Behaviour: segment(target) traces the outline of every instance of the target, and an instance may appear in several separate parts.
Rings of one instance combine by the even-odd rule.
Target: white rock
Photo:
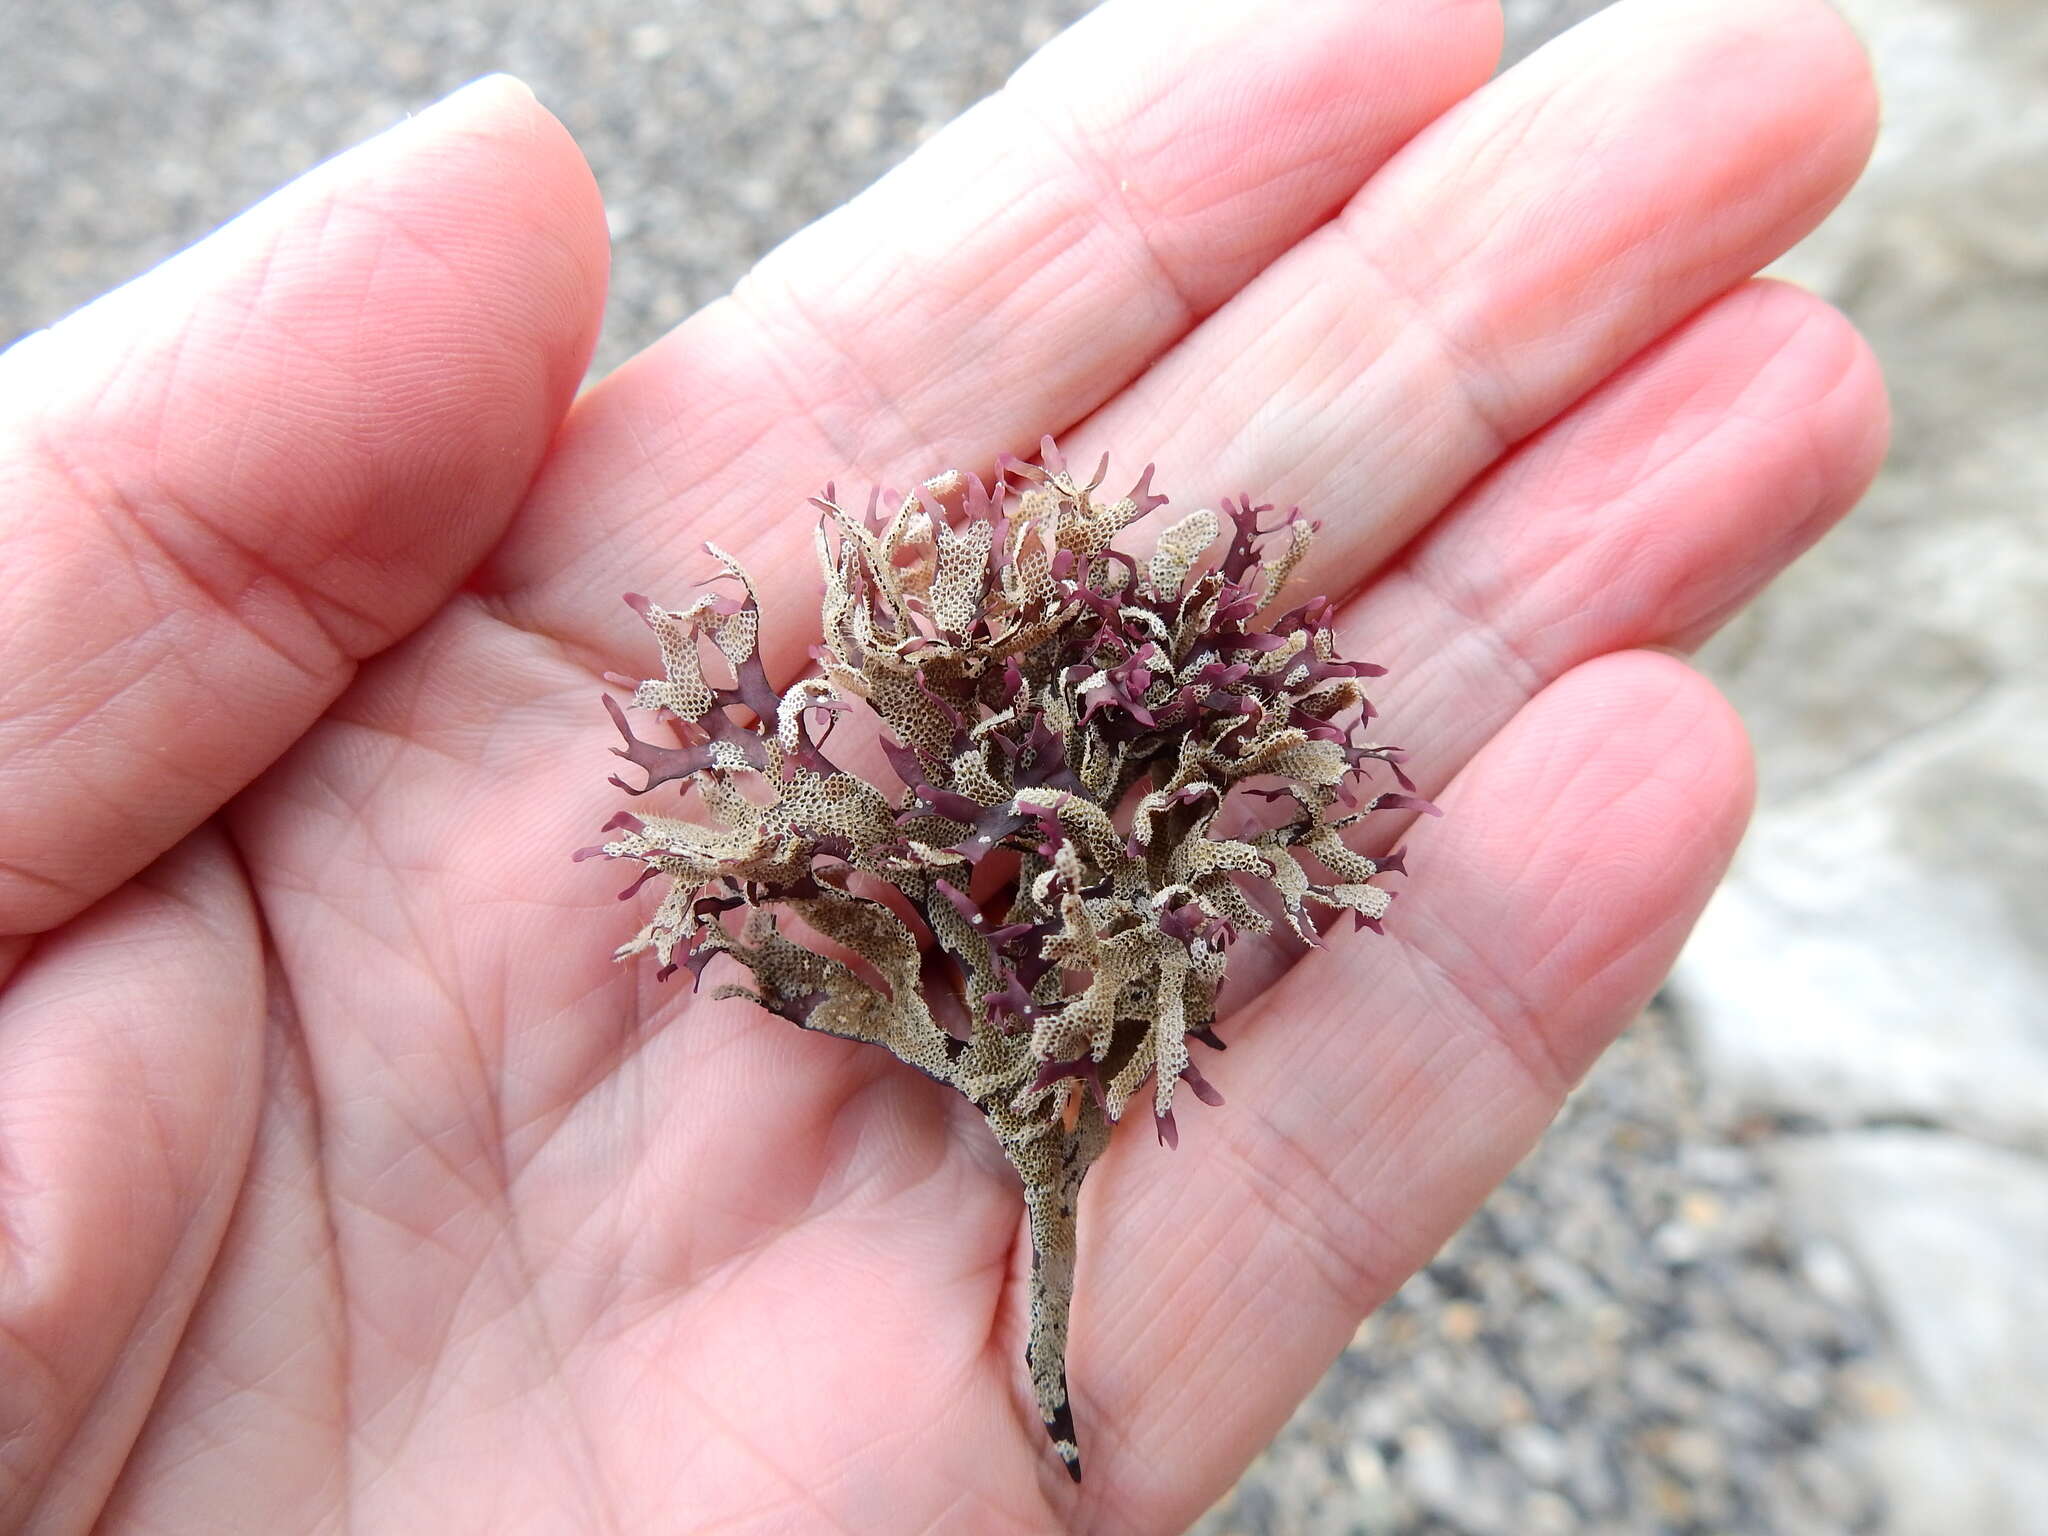
[[[1943,1536],[2016,1536],[2039,1532],[2048,1501],[2048,1305],[2048,1161],[1940,1133],[1892,1130],[1790,1139],[1768,1154],[1796,1220],[1833,1238],[1857,1263],[1899,1350],[1913,1388],[1911,1408],[1899,1418],[1870,1426],[1866,1445],[1869,1465],[1892,1503],[1895,1531]]]
[[[1897,416],[1892,460],[1864,505],[1702,655],[1747,719],[1758,748],[1762,787],[1756,826],[1676,973],[1675,990],[1713,1080],[1741,1105],[1841,1122],[1919,1116],[2023,1148],[2048,1148],[2048,633],[2048,348],[2025,343],[2048,333],[2048,7],[1997,0],[1840,0],[1870,47],[1886,103],[1872,170],[1839,211],[1778,268],[1846,306],[1884,360]]]
[[[1859,1451],[1886,1491],[1888,1536],[2040,1536],[2048,1506],[2048,1461],[2039,1435],[2029,1441],[1997,1436],[1970,1422],[1947,1422],[1923,1416],[1872,1427],[1859,1437]]]
[[[1744,1107],[1844,1124],[1890,1117],[1922,1118],[2024,1148],[2048,1149],[2048,935],[2041,934],[2041,904],[2048,899],[2048,788],[2038,765],[2048,762],[2048,689],[2013,686],[1966,725],[1907,742],[1879,760],[1760,813],[1751,843],[1704,916],[1674,976],[1674,998],[1710,1081]]]

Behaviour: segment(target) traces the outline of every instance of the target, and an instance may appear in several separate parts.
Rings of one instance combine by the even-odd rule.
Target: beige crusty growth
[[[1207,1103],[1222,1102],[1189,1058],[1191,1038],[1217,1050],[1215,1000],[1232,940],[1283,922],[1314,944],[1317,908],[1377,929],[1391,896],[1371,881],[1402,864],[1349,849],[1341,834],[1375,808],[1434,809],[1408,793],[1353,794],[1352,778],[1382,767],[1407,789],[1398,750],[1362,739],[1373,713],[1359,682],[1383,669],[1338,658],[1324,599],[1266,617],[1314,531],[1293,512],[1266,531],[1248,498],[1172,522],[1143,565],[1112,541],[1163,502],[1143,475],[1128,496],[1108,502],[1068,472],[1049,438],[1039,468],[1006,460],[993,488],[955,471],[928,480],[885,517],[850,515],[825,491],[816,547],[825,578],[819,674],[776,691],[762,668],[756,593],[737,561],[711,549],[738,591],[673,610],[628,597],[660,642],[665,676],[639,683],[631,702],[671,721],[676,746],[636,738],[616,700],[604,700],[647,780],[636,795],[673,781],[695,791],[697,817],[616,815],[608,842],[577,854],[635,861],[668,886],[651,920],[617,954],[655,953],[663,977],[730,955],[754,983],[718,987],[809,1029],[876,1044],[967,1097],[985,1117],[1022,1181],[1034,1254],[1028,1362],[1038,1410],[1069,1472],[1081,1475],[1064,1369],[1080,1183],[1130,1101],[1145,1094],[1163,1141],[1175,1142],[1173,1099],[1183,1083]],[[822,751],[832,715],[860,699],[880,720],[898,788],[879,787],[838,768]],[[875,895],[884,884],[902,893],[918,924]]]

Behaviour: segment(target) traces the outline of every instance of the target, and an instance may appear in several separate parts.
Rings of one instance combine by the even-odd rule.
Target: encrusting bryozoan
[[[1080,1183],[1128,1105],[1143,1094],[1164,1143],[1175,1144],[1174,1097],[1183,1084],[1207,1104],[1222,1102],[1190,1058],[1190,1039],[1220,1051],[1214,1006],[1232,941],[1284,921],[1303,942],[1319,942],[1315,908],[1377,930],[1392,898],[1373,878],[1403,869],[1399,851],[1374,860],[1346,846],[1341,834],[1375,809],[1435,809],[1411,793],[1399,750],[1363,739],[1373,714],[1360,683],[1384,669],[1337,656],[1330,603],[1321,597],[1266,618],[1315,530],[1294,511],[1264,531],[1249,497],[1173,521],[1143,565],[1112,543],[1126,527],[1164,504],[1144,476],[1113,502],[1069,472],[1049,437],[1037,467],[1006,458],[992,488],[954,470],[925,481],[886,516],[849,514],[825,489],[816,548],[825,577],[819,674],[775,690],[762,666],[756,593],[737,561],[711,548],[736,590],[674,610],[627,598],[659,640],[665,676],[638,684],[631,703],[670,721],[676,746],[636,738],[619,703],[604,699],[627,744],[613,750],[647,774],[636,795],[674,781],[694,791],[703,820],[619,812],[590,855],[633,861],[669,884],[652,918],[617,956],[654,952],[663,977],[729,956],[753,981],[718,987],[808,1029],[876,1044],[965,1096],[983,1114],[1022,1181],[1034,1253],[1027,1357],[1037,1408],[1069,1472],[1081,1476],[1064,1365]],[[855,699],[878,716],[898,789],[843,772],[823,751],[834,715]],[[973,877],[989,858],[1001,885],[993,900],[969,897]],[[1401,790],[1355,793],[1353,779],[1383,767]],[[933,956],[951,963],[934,986]]]

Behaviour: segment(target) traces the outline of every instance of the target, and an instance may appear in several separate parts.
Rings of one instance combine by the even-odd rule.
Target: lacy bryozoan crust
[[[1343,832],[1376,809],[1422,809],[1394,748],[1364,739],[1373,714],[1360,683],[1384,669],[1339,658],[1323,598],[1266,617],[1316,528],[1292,511],[1263,531],[1250,497],[1173,521],[1143,565],[1111,541],[1162,504],[1146,472],[1122,499],[1097,499],[1108,460],[1083,484],[1046,438],[1039,467],[1005,459],[992,489],[954,470],[927,480],[885,516],[849,514],[826,488],[815,546],[825,577],[819,674],[776,691],[760,658],[757,594],[738,562],[710,546],[733,589],[674,610],[627,598],[659,640],[665,676],[638,683],[631,703],[668,721],[677,745],[639,739],[615,699],[604,700],[646,782],[633,795],[673,782],[695,792],[697,819],[618,813],[590,855],[633,861],[668,887],[650,922],[616,952],[621,960],[653,950],[663,977],[729,956],[753,981],[717,987],[808,1029],[875,1044],[964,1095],[985,1118],[1022,1181],[1034,1255],[1027,1362],[1039,1415],[1071,1476],[1081,1476],[1064,1366],[1081,1181],[1128,1105],[1144,1093],[1163,1142],[1175,1144],[1174,1097],[1183,1084],[1207,1104],[1222,1101],[1190,1059],[1190,1039],[1220,1051],[1214,1004],[1232,941],[1284,921],[1307,944],[1319,941],[1314,909],[1378,930],[1392,898],[1373,878],[1403,869],[1399,851],[1374,860],[1345,846]],[[876,785],[838,768],[823,750],[835,715],[858,699],[879,719],[897,787]],[[1383,767],[1402,790],[1354,794],[1353,779]]]

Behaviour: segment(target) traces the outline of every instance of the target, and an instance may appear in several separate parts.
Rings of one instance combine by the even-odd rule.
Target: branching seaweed
[[[615,699],[604,700],[626,743],[614,751],[646,775],[635,796],[672,782],[693,790],[706,821],[619,812],[591,855],[631,861],[668,885],[652,918],[617,955],[655,954],[663,977],[729,956],[753,982],[719,986],[805,1028],[876,1044],[967,1097],[985,1117],[1022,1181],[1034,1254],[1027,1361],[1038,1410],[1067,1469],[1081,1476],[1064,1366],[1081,1183],[1117,1121],[1142,1095],[1163,1142],[1176,1145],[1175,1097],[1183,1085],[1209,1105],[1222,1102],[1190,1057],[1190,1040],[1220,1051],[1214,1005],[1232,943],[1281,921],[1309,945],[1333,917],[1378,930],[1392,898],[1374,878],[1403,871],[1400,851],[1375,859],[1348,848],[1342,834],[1377,809],[1435,809],[1412,793],[1398,749],[1371,741],[1363,681],[1384,669],[1339,657],[1326,599],[1273,611],[1316,526],[1245,499],[1173,521],[1143,565],[1113,543],[1130,524],[1163,505],[1146,472],[1122,499],[1097,499],[1108,459],[1085,484],[1046,438],[1039,466],[1005,460],[993,488],[954,470],[924,482],[887,515],[848,513],[826,488],[816,545],[825,580],[819,672],[777,691],[762,666],[756,591],[736,560],[712,547],[732,588],[675,611],[629,596],[660,645],[665,676],[638,684],[631,703],[671,722],[676,745],[638,738]],[[880,719],[894,791],[839,769],[824,751],[836,716],[857,699]],[[1380,769],[1401,787],[1360,795],[1352,781]],[[988,860],[1001,889],[992,901],[968,894]],[[875,893],[886,885],[917,913],[922,933]],[[944,956],[951,974],[933,989],[931,955]]]

